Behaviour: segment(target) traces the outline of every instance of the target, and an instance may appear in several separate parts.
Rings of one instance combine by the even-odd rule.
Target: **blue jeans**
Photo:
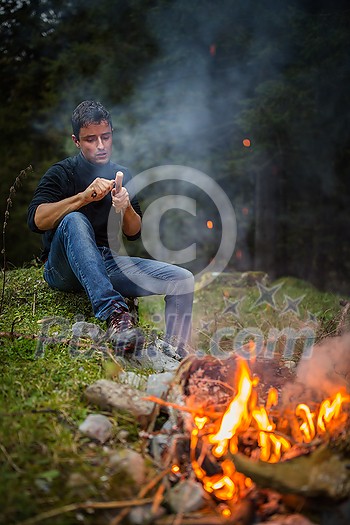
[[[59,224],[53,238],[48,258],[45,264],[44,277],[50,287],[63,291],[85,291],[90,300],[96,318],[106,320],[116,308],[127,308],[123,297],[138,297],[152,295],[165,295],[165,324],[166,338],[170,340],[175,338],[177,342],[186,344],[190,338],[194,284],[194,278],[191,272],[183,268],[170,264],[142,258],[116,255],[107,247],[97,246],[93,229],[91,224],[84,214],[76,211],[66,215]]]

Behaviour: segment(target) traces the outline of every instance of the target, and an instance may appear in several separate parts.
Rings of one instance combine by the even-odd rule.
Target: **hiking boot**
[[[125,310],[116,310],[108,317],[107,322],[108,332],[109,338],[112,342],[115,349],[120,352],[124,351],[129,353],[144,343],[144,337],[141,330],[135,328],[132,321],[132,318],[129,312]]]

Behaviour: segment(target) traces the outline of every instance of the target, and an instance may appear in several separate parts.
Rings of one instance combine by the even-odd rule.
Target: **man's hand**
[[[128,192],[125,187],[122,187],[121,191],[117,193],[115,189],[113,188],[111,192],[112,200],[112,205],[115,209],[116,213],[119,213],[125,211],[130,205],[130,201]]]
[[[122,187],[123,175],[119,170],[116,174],[115,182],[115,186],[111,192],[112,201],[112,205],[115,209],[116,213],[122,212],[130,206],[130,201],[128,192],[125,187]]]
[[[101,200],[110,192],[114,185],[114,181],[112,180],[101,178],[96,178],[86,189],[82,194],[82,195],[87,204],[88,203]]]

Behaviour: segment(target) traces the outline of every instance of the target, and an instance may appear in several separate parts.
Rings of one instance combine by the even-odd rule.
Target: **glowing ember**
[[[208,220],[206,224],[208,229],[212,229],[214,225],[213,226],[213,221],[209,220]]]
[[[172,473],[177,474],[180,472],[180,469],[178,465],[174,464],[175,465],[172,465],[171,469]]]
[[[251,146],[251,142],[249,138],[245,138],[245,140],[244,138],[242,142],[245,148],[246,146],[247,148]]]

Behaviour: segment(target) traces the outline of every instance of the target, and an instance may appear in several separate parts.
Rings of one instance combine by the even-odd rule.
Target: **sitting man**
[[[132,351],[138,343],[141,331],[133,328],[132,319],[124,298],[145,296],[154,294],[165,295],[165,330],[166,340],[175,344],[180,354],[190,339],[194,281],[192,273],[185,269],[171,264],[143,258],[118,255],[117,251],[109,248],[111,217],[115,224],[115,235],[117,239],[121,229],[128,240],[140,238],[142,214],[136,196],[129,196],[128,188],[131,178],[128,169],[111,161],[113,130],[110,114],[100,103],[88,100],[78,104],[72,115],[73,140],[80,153],[75,156],[66,158],[50,167],[40,181],[28,209],[28,224],[32,231],[43,234],[43,246],[44,278],[50,287],[64,291],[85,290],[96,318],[107,321],[111,341],[123,341],[123,351]],[[123,186],[119,181],[123,177]]]

